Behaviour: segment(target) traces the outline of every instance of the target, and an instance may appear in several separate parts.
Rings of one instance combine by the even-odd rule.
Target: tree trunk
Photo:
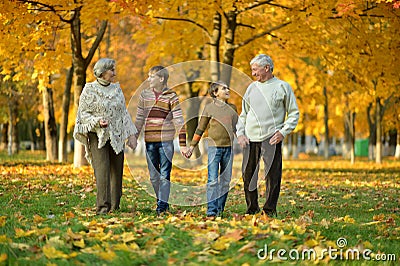
[[[219,67],[220,57],[219,50],[221,35],[221,14],[217,12],[215,12],[213,18],[213,29],[211,38],[210,49],[210,55],[211,67],[210,65],[211,79],[212,81],[216,81],[220,79],[220,71]]]
[[[8,124],[9,124],[8,122],[1,125],[1,136],[0,151],[5,150],[7,149],[8,137]]]
[[[74,72],[74,76],[76,77],[76,81],[74,85],[74,104],[75,114],[77,113],[79,102],[79,98],[85,83],[86,83],[86,71],[93,57],[95,52],[104,36],[105,32],[107,28],[107,21],[103,21],[99,30],[97,34],[96,39],[90,49],[88,54],[86,58],[84,58],[83,54],[81,36],[82,38],[81,30],[80,9],[76,9],[74,18],[71,24],[71,41],[72,57]],[[80,143],[76,141],[74,143],[74,167],[80,167],[88,164],[84,156],[85,153],[84,146]]]
[[[232,71],[232,67],[234,59],[235,45],[234,40],[235,42],[235,33],[237,25],[237,14],[235,10],[233,10],[228,12],[227,17],[227,27],[225,33],[225,49],[223,57],[223,61],[224,65],[222,67],[221,76],[221,80],[225,82],[229,85],[230,83]]]
[[[199,113],[201,101],[199,97],[199,94],[200,90],[194,90],[193,87],[193,82],[188,82],[189,90],[190,97],[189,106],[187,109],[187,121],[186,125],[187,125],[186,129],[187,131],[188,139],[189,145],[191,140],[192,140],[199,121]],[[196,80],[200,75],[200,70],[196,71],[192,71],[191,75],[186,77],[187,80]],[[200,156],[200,152],[198,144],[194,150],[194,154],[195,158],[201,157]],[[200,159],[197,163],[201,163]]]
[[[381,126],[382,118],[382,113],[381,109],[382,107],[379,96],[376,100],[376,156],[375,161],[377,164],[381,164],[382,162],[382,124]]]
[[[73,67],[72,67],[68,69],[67,74],[65,87],[62,101],[62,112],[60,124],[59,148],[59,153],[58,158],[59,162],[67,162],[67,138],[68,134],[67,133],[68,121],[70,101],[71,95],[71,91],[73,76]]]
[[[400,159],[400,133],[398,129],[397,134],[397,140],[395,154],[395,159]]]
[[[19,145],[18,136],[17,123],[18,109],[18,105],[17,101],[12,97],[15,97],[13,92],[8,104],[9,110],[9,114],[8,133],[7,131],[8,139],[8,155],[12,155],[16,153],[18,153],[18,143]]]
[[[344,156],[346,156],[346,158],[350,158],[351,164],[355,164],[355,119],[356,113],[351,111],[347,111],[345,115],[345,142],[349,148],[349,152],[345,151],[343,151]]]
[[[299,153],[298,145],[298,141],[299,133],[297,132],[293,134],[292,135],[292,159],[298,159]]]
[[[46,154],[46,160],[51,161],[57,161],[57,127],[55,119],[54,109],[53,92],[51,88],[44,89],[42,94],[43,96],[43,104],[44,118],[45,132]]]
[[[374,147],[376,143],[376,121],[374,121],[373,117],[375,116],[376,119],[376,115],[373,115],[372,108],[372,103],[370,103],[367,108],[367,119],[369,127],[369,146],[368,151],[369,149],[368,158],[370,160],[374,160],[375,157],[374,150],[373,146]]]
[[[326,86],[324,86],[323,89],[324,101],[325,99],[324,108],[324,119],[325,133],[324,151],[324,157],[325,159],[329,159],[329,128],[328,121],[329,117],[328,110],[328,98]]]
[[[350,142],[350,147],[351,164],[354,164],[355,162],[355,118],[356,114],[355,112],[351,112],[350,117],[351,121],[350,126],[350,137],[351,135]]]
[[[284,160],[288,160],[290,157],[291,139],[292,135],[289,135],[284,138],[282,142],[282,156]]]

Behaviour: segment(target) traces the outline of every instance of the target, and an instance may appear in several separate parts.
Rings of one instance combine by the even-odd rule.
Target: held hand
[[[101,128],[107,128],[108,126],[108,121],[104,119],[100,119],[99,123]]]
[[[269,142],[272,146],[273,145],[280,143],[284,138],[284,136],[278,131],[276,131],[274,135],[271,138]]]
[[[127,145],[133,150],[135,150],[137,146],[137,138],[133,135],[132,135],[128,138]]]
[[[185,157],[189,159],[192,155],[193,153],[194,147],[191,146],[187,151],[185,155]]]
[[[238,137],[238,142],[241,148],[245,148],[249,143],[249,139],[244,135],[242,135]]]
[[[180,147],[181,154],[185,157],[186,157],[186,155],[188,148],[186,147],[182,147],[184,146]]]

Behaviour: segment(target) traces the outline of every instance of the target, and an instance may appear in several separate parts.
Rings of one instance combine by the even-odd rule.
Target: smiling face
[[[149,72],[148,77],[149,87],[157,91],[161,91],[164,87],[164,78],[157,75],[151,72]]]
[[[215,97],[220,100],[223,101],[227,101],[229,99],[230,95],[230,89],[225,85],[219,85],[217,90],[214,93]]]
[[[269,65],[263,66],[265,67],[259,66],[258,64],[255,64],[251,65],[252,76],[254,76],[258,82],[263,82],[271,78],[272,76],[272,74],[270,70],[270,66]]]
[[[102,73],[102,79],[106,80],[107,81],[112,82],[116,76],[115,66],[114,68],[113,66],[113,68]]]

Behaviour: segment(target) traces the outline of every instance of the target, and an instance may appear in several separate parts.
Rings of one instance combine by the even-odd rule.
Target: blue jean
[[[150,180],[154,189],[157,200],[157,212],[163,212],[167,210],[169,206],[168,201],[170,193],[170,175],[172,167],[172,159],[174,151],[173,141],[168,141],[164,142],[146,142],[146,157],[149,171],[150,175]]]
[[[207,193],[207,200],[208,204],[207,209],[207,215],[210,216],[221,215],[224,210],[225,205],[227,198],[230,183],[232,174],[233,158],[232,147],[214,147],[212,146],[208,148],[208,170]]]

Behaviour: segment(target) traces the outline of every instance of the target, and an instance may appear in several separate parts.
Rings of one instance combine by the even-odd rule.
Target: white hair
[[[256,64],[262,67],[266,67],[264,66],[269,65],[272,73],[274,69],[274,64],[270,56],[263,54],[259,54],[250,61],[250,65]]]
[[[105,71],[113,69],[115,66],[115,60],[107,58],[102,58],[98,60],[94,66],[94,73],[95,77],[100,78],[101,76]]]

